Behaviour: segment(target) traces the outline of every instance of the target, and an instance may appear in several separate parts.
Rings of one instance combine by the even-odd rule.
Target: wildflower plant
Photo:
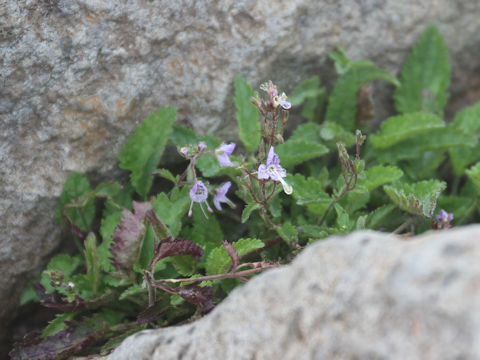
[[[369,61],[351,61],[342,49],[329,53],[339,78],[329,97],[317,76],[300,83],[289,97],[271,81],[264,82],[257,93],[240,75],[234,80],[236,115],[241,143],[227,142],[210,135],[199,135],[187,128],[175,124],[176,108],[167,106],[150,115],[136,128],[119,156],[119,166],[130,173],[130,184],[102,183],[92,187],[85,175],[73,172],[66,182],[54,218],[72,238],[79,251],[77,255],[61,254],[51,259],[46,269],[22,294],[22,303],[36,301],[59,312],[42,333],[31,334],[16,344],[10,355],[12,359],[61,359],[89,347],[92,352],[108,353],[128,335],[145,328],[165,326],[191,321],[208,312],[234,288],[256,274],[289,262],[303,248],[311,242],[358,229],[373,229],[409,235],[432,229],[445,229],[478,219],[480,184],[480,104],[475,104],[457,113],[451,122],[444,121],[443,109],[447,101],[450,72],[447,49],[437,29],[429,26],[416,44],[398,79]],[[375,110],[370,82],[379,80],[389,82],[394,88],[396,114],[382,121],[379,128],[373,120]],[[176,165],[160,165],[165,149],[178,154]],[[284,130],[290,121],[298,125],[288,137]]]

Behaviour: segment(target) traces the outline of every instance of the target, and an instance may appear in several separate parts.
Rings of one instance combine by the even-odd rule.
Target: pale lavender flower
[[[275,107],[278,107],[279,105],[283,108],[287,110],[291,108],[291,103],[287,101],[287,97],[285,93],[283,92],[281,96],[276,95],[273,99],[273,103]]]
[[[182,147],[179,150],[179,151],[184,157],[188,157],[189,153],[189,151],[188,147],[184,147],[186,146]]]
[[[195,202],[200,204],[200,207],[205,216],[206,216],[205,212],[203,208],[203,203],[205,203],[209,212],[213,212],[213,211],[210,207],[207,201],[208,195],[208,190],[206,186],[204,185],[202,181],[198,180],[193,186],[190,191],[189,195],[192,201],[191,202],[190,208],[188,214],[188,216],[192,216],[193,212],[192,211],[193,203]]]
[[[202,142],[199,142],[198,147],[200,151],[204,151],[202,150],[206,149],[207,146],[205,142],[204,141],[200,141]]]
[[[266,91],[270,96],[270,100],[273,106],[276,108],[279,106],[287,110],[291,108],[291,103],[287,101],[287,97],[284,91],[279,97],[277,87],[271,82],[273,81],[268,81],[268,82],[261,85],[259,89]]]
[[[222,210],[221,204],[222,202],[226,203],[233,208],[235,205],[231,200],[226,197],[226,195],[231,185],[231,184],[230,180],[219,187],[215,196],[214,197],[213,201],[214,205],[218,210]]]
[[[283,180],[284,177],[286,177],[286,170],[280,166],[280,160],[278,156],[274,151],[274,147],[272,146],[269,151],[266,164],[267,165],[261,164],[258,169],[258,178],[265,180],[271,179],[279,182],[282,184],[284,192],[287,194],[291,194],[293,190],[292,187]]]
[[[236,145],[237,144],[233,143],[227,144],[223,143],[216,149],[215,150],[215,154],[219,163],[220,167],[229,166],[233,166],[233,163],[231,162],[229,157],[235,149]]]

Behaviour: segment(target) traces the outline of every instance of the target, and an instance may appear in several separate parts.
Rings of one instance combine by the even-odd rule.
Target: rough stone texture
[[[0,204],[0,266],[3,272],[0,278],[0,321],[6,320],[17,303],[20,290],[30,275],[39,270],[59,242],[59,235],[51,220],[56,199],[69,172],[74,171],[88,172],[96,179],[111,176],[116,166],[116,156],[136,123],[161,105],[172,104],[179,108],[179,121],[203,132],[213,132],[233,139],[236,133],[233,115],[232,84],[235,75],[242,74],[255,86],[271,77],[288,93],[299,80],[315,74],[327,79],[332,77],[331,66],[326,66],[326,52],[341,44],[353,58],[367,58],[392,71],[398,71],[411,45],[428,23],[437,22],[451,49],[454,73],[454,106],[460,104],[464,94],[469,102],[477,98],[480,81],[476,75],[480,57],[480,3],[476,0],[387,1],[287,0],[162,1],[52,0],[0,0]]]
[[[184,326],[144,331],[127,338],[106,360],[145,359],[160,360],[181,359],[232,359],[293,360],[310,359],[480,359],[480,224],[448,231],[435,232],[408,239],[372,232],[357,232],[345,237],[334,237],[310,246],[290,265],[261,274],[234,292],[208,315],[196,322]]]

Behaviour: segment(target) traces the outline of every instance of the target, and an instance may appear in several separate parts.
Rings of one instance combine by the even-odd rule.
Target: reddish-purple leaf
[[[150,265],[153,266],[157,262],[166,257],[180,255],[189,255],[193,256],[195,260],[199,260],[203,254],[203,249],[197,245],[190,241],[179,238],[173,240],[172,241],[170,237],[163,239],[156,245],[155,250],[155,254]]]
[[[235,271],[235,270],[239,264],[239,258],[238,254],[234,248],[232,244],[227,241],[223,241],[223,245],[228,254],[232,261],[232,272]]]
[[[114,231],[113,242],[110,248],[113,258],[112,258],[114,267],[119,271],[128,272],[126,273],[132,272],[133,266],[138,259],[141,249],[146,228],[145,225],[145,215],[148,210],[151,209],[151,202],[137,202],[133,201],[133,213],[126,209],[123,210],[121,219],[119,225]]]
[[[183,298],[187,301],[196,305],[200,308],[202,312],[208,312],[214,308],[215,304],[213,296],[213,288],[209,286],[202,287],[195,285],[188,285],[174,289],[177,290],[177,294]]]
[[[140,325],[141,324],[145,324],[154,321],[167,313],[167,311],[171,309],[171,307],[165,307],[165,304],[158,302],[151,306],[150,306],[138,315],[137,318],[136,323]]]
[[[91,318],[82,323],[78,324],[70,323],[68,328],[47,337],[43,338],[40,333],[28,333],[23,340],[14,344],[14,349],[9,353],[11,360],[46,360],[63,359],[80,351],[103,337],[107,331],[106,325],[101,319],[95,318]]]
[[[78,311],[87,308],[87,303],[81,298],[77,296],[74,301],[68,302],[66,297],[58,297],[51,294],[46,291],[46,289],[40,284],[38,283],[33,286],[39,298],[40,304],[46,307],[51,308],[57,309],[63,311]]]

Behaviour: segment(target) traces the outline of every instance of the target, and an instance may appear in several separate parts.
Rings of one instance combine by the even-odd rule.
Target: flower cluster
[[[284,91],[279,97],[278,93],[277,86],[272,83],[272,81],[268,81],[268,82],[261,85],[260,89],[265,91],[269,94],[271,103],[274,108],[278,108],[280,105],[283,109],[287,110],[291,108],[291,103],[287,101],[287,97]]]
[[[441,209],[440,214],[436,214],[436,220],[433,225],[434,229],[446,229],[451,228],[451,222],[454,218],[454,214],[453,213],[449,213],[443,209]]]

